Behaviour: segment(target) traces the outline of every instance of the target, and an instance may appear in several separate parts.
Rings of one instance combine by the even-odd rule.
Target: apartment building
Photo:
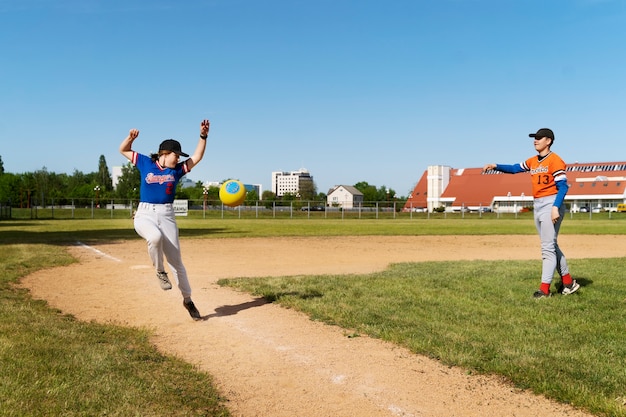
[[[287,172],[283,171],[272,172],[272,185],[271,183],[272,191],[278,198],[286,194],[291,194],[298,195],[300,191],[305,183],[311,184],[314,181],[308,170],[301,168],[300,170]]]

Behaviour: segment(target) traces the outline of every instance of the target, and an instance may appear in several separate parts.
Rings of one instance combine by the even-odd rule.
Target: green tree
[[[363,198],[364,202],[380,201],[378,191],[374,185],[371,185],[367,182],[363,181],[355,184],[354,187],[359,190],[363,194]]]
[[[282,195],[281,200],[282,201],[296,201],[297,199],[297,195],[294,193],[286,193]]]
[[[139,170],[134,167],[129,161],[126,165],[122,166],[121,173],[116,189],[116,194],[119,198],[134,199],[139,199],[139,189],[141,180]]]
[[[63,173],[59,174],[52,172],[49,175],[48,183],[49,187],[48,192],[48,199],[51,204],[60,205],[69,204],[67,192],[69,182],[69,178],[67,174]]]
[[[1,155],[0,157],[0,175],[4,174],[4,167]]]
[[[245,201],[248,203],[252,203],[256,202],[259,198],[259,197],[257,192],[255,188],[254,190],[248,191],[246,195]]]
[[[317,193],[317,188],[313,180],[304,180],[299,182],[299,193],[301,201],[309,201],[314,200]]]
[[[91,185],[95,180],[95,174],[85,174],[81,171],[75,170],[71,176],[68,179],[66,195],[71,198],[91,198],[93,194],[93,186]]]
[[[276,196],[274,192],[268,190],[264,190],[262,194],[262,200],[267,200],[272,201],[276,199]]]
[[[384,185],[379,188],[364,181],[356,184],[353,186],[364,194],[364,202],[375,201],[393,201],[396,197],[396,193],[393,189],[389,189]]]
[[[35,178],[33,173],[28,172],[21,175],[20,194],[20,207],[28,208],[32,206],[34,197],[37,191]]]
[[[22,176],[13,174],[7,173],[0,176],[0,203],[7,203],[16,204],[19,202],[20,190],[22,182]]]
[[[38,170],[33,173],[33,176],[35,184],[35,188],[33,197],[37,202],[37,204],[42,206],[46,205],[46,200],[48,197],[48,191],[50,187],[50,174],[45,166],[40,170]]]
[[[217,186],[210,186],[207,190],[207,199],[211,201],[212,200],[216,201],[219,200],[219,187]]]
[[[269,190],[265,190],[264,192],[263,190],[262,196],[263,204],[265,208],[270,209],[272,208],[273,204],[276,200],[276,194],[273,192]]]
[[[99,159],[98,172],[98,176],[96,180],[97,184],[106,192],[110,192],[113,190],[112,181],[112,177],[109,171],[106,161],[105,156],[101,155]]]

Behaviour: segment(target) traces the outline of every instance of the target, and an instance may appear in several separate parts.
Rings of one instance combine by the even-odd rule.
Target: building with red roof
[[[492,170],[483,173],[482,168],[468,168],[454,169],[450,167],[438,165],[428,167],[414,188],[404,207],[405,211],[433,210],[442,207],[447,211],[466,211],[491,210],[505,212],[516,212],[533,205],[532,189],[529,173],[507,174]],[[565,198],[566,207],[572,211],[597,210],[615,211],[618,204],[626,202],[626,162],[602,162],[598,163],[576,163],[567,166],[566,173],[569,186],[569,190]]]

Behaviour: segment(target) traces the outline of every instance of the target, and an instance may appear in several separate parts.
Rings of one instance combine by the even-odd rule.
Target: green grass
[[[626,356],[626,283],[623,272],[626,268],[626,258],[574,260],[570,263],[583,287],[579,294],[536,300],[531,297],[538,284],[539,261],[488,261],[403,263],[393,265],[384,272],[364,275],[343,275],[270,277],[255,279],[223,279],[220,284],[237,288],[304,312],[313,319],[345,328],[350,336],[365,334],[404,346],[417,353],[441,360],[445,364],[461,366],[472,372],[502,375],[519,387],[607,416],[625,416],[626,374],[623,360]]]
[[[287,307],[304,311],[314,319],[344,327],[348,337],[366,334],[408,347],[413,351],[474,372],[501,375],[518,386],[588,410],[598,415],[626,416],[626,372],[623,363],[626,352],[626,281],[624,277],[626,258],[571,260],[571,268],[583,286],[579,294],[536,301],[530,296],[538,283],[539,261],[492,261],[406,263],[394,265],[384,272],[366,275],[274,277],[219,282],[265,297]],[[176,359],[159,354],[151,344],[148,330],[80,322],[31,299],[28,293],[13,286],[19,278],[45,267],[59,266],[74,262],[64,248],[78,240],[89,243],[137,238],[130,219],[99,219],[95,220],[42,220],[0,221],[0,266],[4,272],[0,280],[0,416],[35,415],[228,415],[209,376]],[[275,236],[536,234],[531,215],[517,218],[478,217],[390,219],[224,219],[178,218],[182,238],[269,237]],[[626,222],[621,218],[578,217],[563,222],[562,234],[625,234]]]
[[[282,219],[205,219],[193,217],[181,217],[177,219],[181,237],[209,238],[294,236],[357,236],[380,235],[394,236],[411,235],[492,235],[497,234],[508,235],[515,234],[532,235],[537,234],[531,214],[526,213],[516,218],[511,215],[507,217],[462,217],[407,219],[334,219],[312,218]],[[139,239],[133,228],[132,219],[103,219],[83,220],[42,220],[0,221],[0,243],[72,243],[76,241],[91,242],[125,239]],[[584,217],[567,218],[561,229],[561,234],[626,234],[626,214],[622,216],[615,216],[611,219],[595,217],[591,219]]]
[[[32,300],[27,292],[12,285],[21,277],[41,268],[66,265],[73,262],[61,245],[33,244],[3,244],[0,253],[0,268],[3,272],[0,282],[0,390],[0,416],[138,416],[142,415],[163,416],[228,416],[222,400],[214,388],[210,376],[177,359],[160,354],[150,342],[150,333],[146,330],[80,322],[71,317],[49,308],[45,302]]]

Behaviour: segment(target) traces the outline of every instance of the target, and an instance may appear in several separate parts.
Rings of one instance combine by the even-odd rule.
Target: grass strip
[[[364,219],[334,220],[326,219],[207,219],[182,217],[177,219],[181,238],[227,238],[250,237],[305,236],[406,236],[429,235],[536,235],[536,231],[532,214],[526,213],[518,218],[476,218],[420,219],[382,219],[378,220]],[[140,239],[133,228],[132,219],[98,219],[94,220],[48,220],[0,221],[0,244],[13,243],[43,243],[62,244],[73,243],[78,240],[91,243],[116,240]],[[561,234],[594,235],[615,235],[626,234],[626,213],[611,219],[602,218],[566,220],[561,229]]]

